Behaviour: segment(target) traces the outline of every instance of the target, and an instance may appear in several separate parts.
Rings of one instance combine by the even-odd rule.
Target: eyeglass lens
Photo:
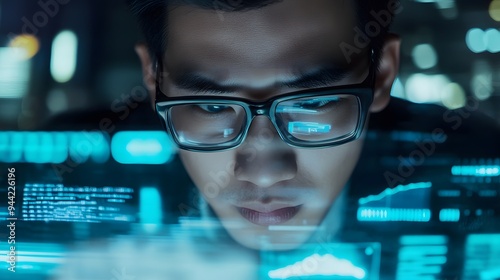
[[[342,95],[317,96],[286,100],[278,103],[273,113],[278,127],[283,135],[292,141],[313,142],[320,142],[344,138],[355,131],[358,121],[360,111],[358,97],[346,94]],[[222,144],[233,141],[241,134],[246,127],[248,118],[245,109],[240,105],[224,103],[201,102],[194,104],[186,104],[176,105],[171,108],[169,114],[173,128],[180,142],[189,145],[195,145],[199,144],[210,145]]]

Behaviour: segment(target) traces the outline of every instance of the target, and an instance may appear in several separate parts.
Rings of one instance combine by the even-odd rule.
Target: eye
[[[212,105],[209,104],[205,105],[198,105],[198,106],[200,109],[209,113],[219,113],[230,108],[229,106],[217,105]]]

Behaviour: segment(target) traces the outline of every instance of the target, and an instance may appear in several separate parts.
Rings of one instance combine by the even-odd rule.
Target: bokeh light
[[[31,60],[25,59],[27,55],[24,49],[8,47],[0,47],[0,98],[21,98],[25,96],[27,92],[30,78]]]
[[[69,101],[67,96],[65,92],[63,90],[59,89],[52,89],[49,93],[47,97],[46,102],[48,109],[53,113],[57,113],[62,112],[68,109],[68,105]]]
[[[484,34],[487,49],[489,52],[494,53],[500,52],[500,31],[496,29],[491,28],[487,30],[486,30]]]
[[[422,44],[418,45],[413,48],[412,55],[413,61],[416,66],[421,69],[429,69],[436,66],[438,61],[438,57],[436,52],[433,46],[429,44]]]
[[[492,82],[492,74],[491,72],[489,73],[481,73],[477,74],[472,78],[471,85],[472,91],[475,97],[480,100],[485,100],[491,97],[492,94],[494,90]]]
[[[71,80],[76,70],[77,59],[78,41],[77,37],[75,33],[71,31],[66,30],[59,33],[54,39],[52,45],[52,49],[50,67],[51,73],[54,80],[60,83],[64,83]]]
[[[500,0],[493,0],[490,4],[489,9],[489,13],[492,19],[496,21],[500,21]]]
[[[466,95],[464,89],[459,84],[455,83],[449,83],[444,87],[442,92],[441,93],[441,101],[443,105],[449,109],[456,109],[465,106],[466,102]]]
[[[407,81],[405,86],[407,99],[413,102],[418,103],[442,103],[441,94],[444,89],[450,82],[447,76],[443,75],[427,75],[418,73],[410,76]]]
[[[34,36],[33,35],[23,34],[24,35],[19,35],[15,37],[10,41],[8,46],[12,48],[22,50],[22,56],[20,56],[24,59],[30,59],[35,56],[38,52],[40,48],[39,40]]]
[[[466,43],[468,47],[472,52],[477,53],[483,52],[487,50],[487,45],[485,41],[485,35],[484,31],[478,28],[472,28],[467,32],[466,39]]]

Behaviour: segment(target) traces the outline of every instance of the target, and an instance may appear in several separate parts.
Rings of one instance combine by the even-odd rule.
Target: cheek
[[[343,145],[331,148],[300,152],[298,154],[298,163],[303,174],[307,174],[306,176],[310,177],[316,187],[319,188],[319,193],[323,199],[327,197],[328,199],[327,203],[330,203],[343,188],[347,182],[358,161],[362,146],[362,139]]]
[[[184,151],[180,151],[179,154],[181,160],[187,172],[197,188],[198,188],[203,195],[210,200],[214,193],[228,186],[226,185],[233,180],[234,174],[234,156],[232,151],[213,153],[199,153]]]

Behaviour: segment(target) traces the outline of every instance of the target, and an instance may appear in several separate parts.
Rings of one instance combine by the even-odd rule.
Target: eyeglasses
[[[368,76],[363,82],[358,84],[311,89],[289,93],[268,100],[264,102],[252,102],[242,98],[215,96],[207,96],[167,97],[160,89],[160,76],[162,65],[158,61],[156,92],[156,110],[162,122],[178,147],[185,150],[201,152],[221,151],[234,148],[242,144],[246,137],[253,119],[261,115],[269,118],[282,140],[291,146],[303,148],[323,148],[337,146],[358,139],[362,133],[369,107],[373,100],[373,88],[375,77],[375,68],[372,55]]]

